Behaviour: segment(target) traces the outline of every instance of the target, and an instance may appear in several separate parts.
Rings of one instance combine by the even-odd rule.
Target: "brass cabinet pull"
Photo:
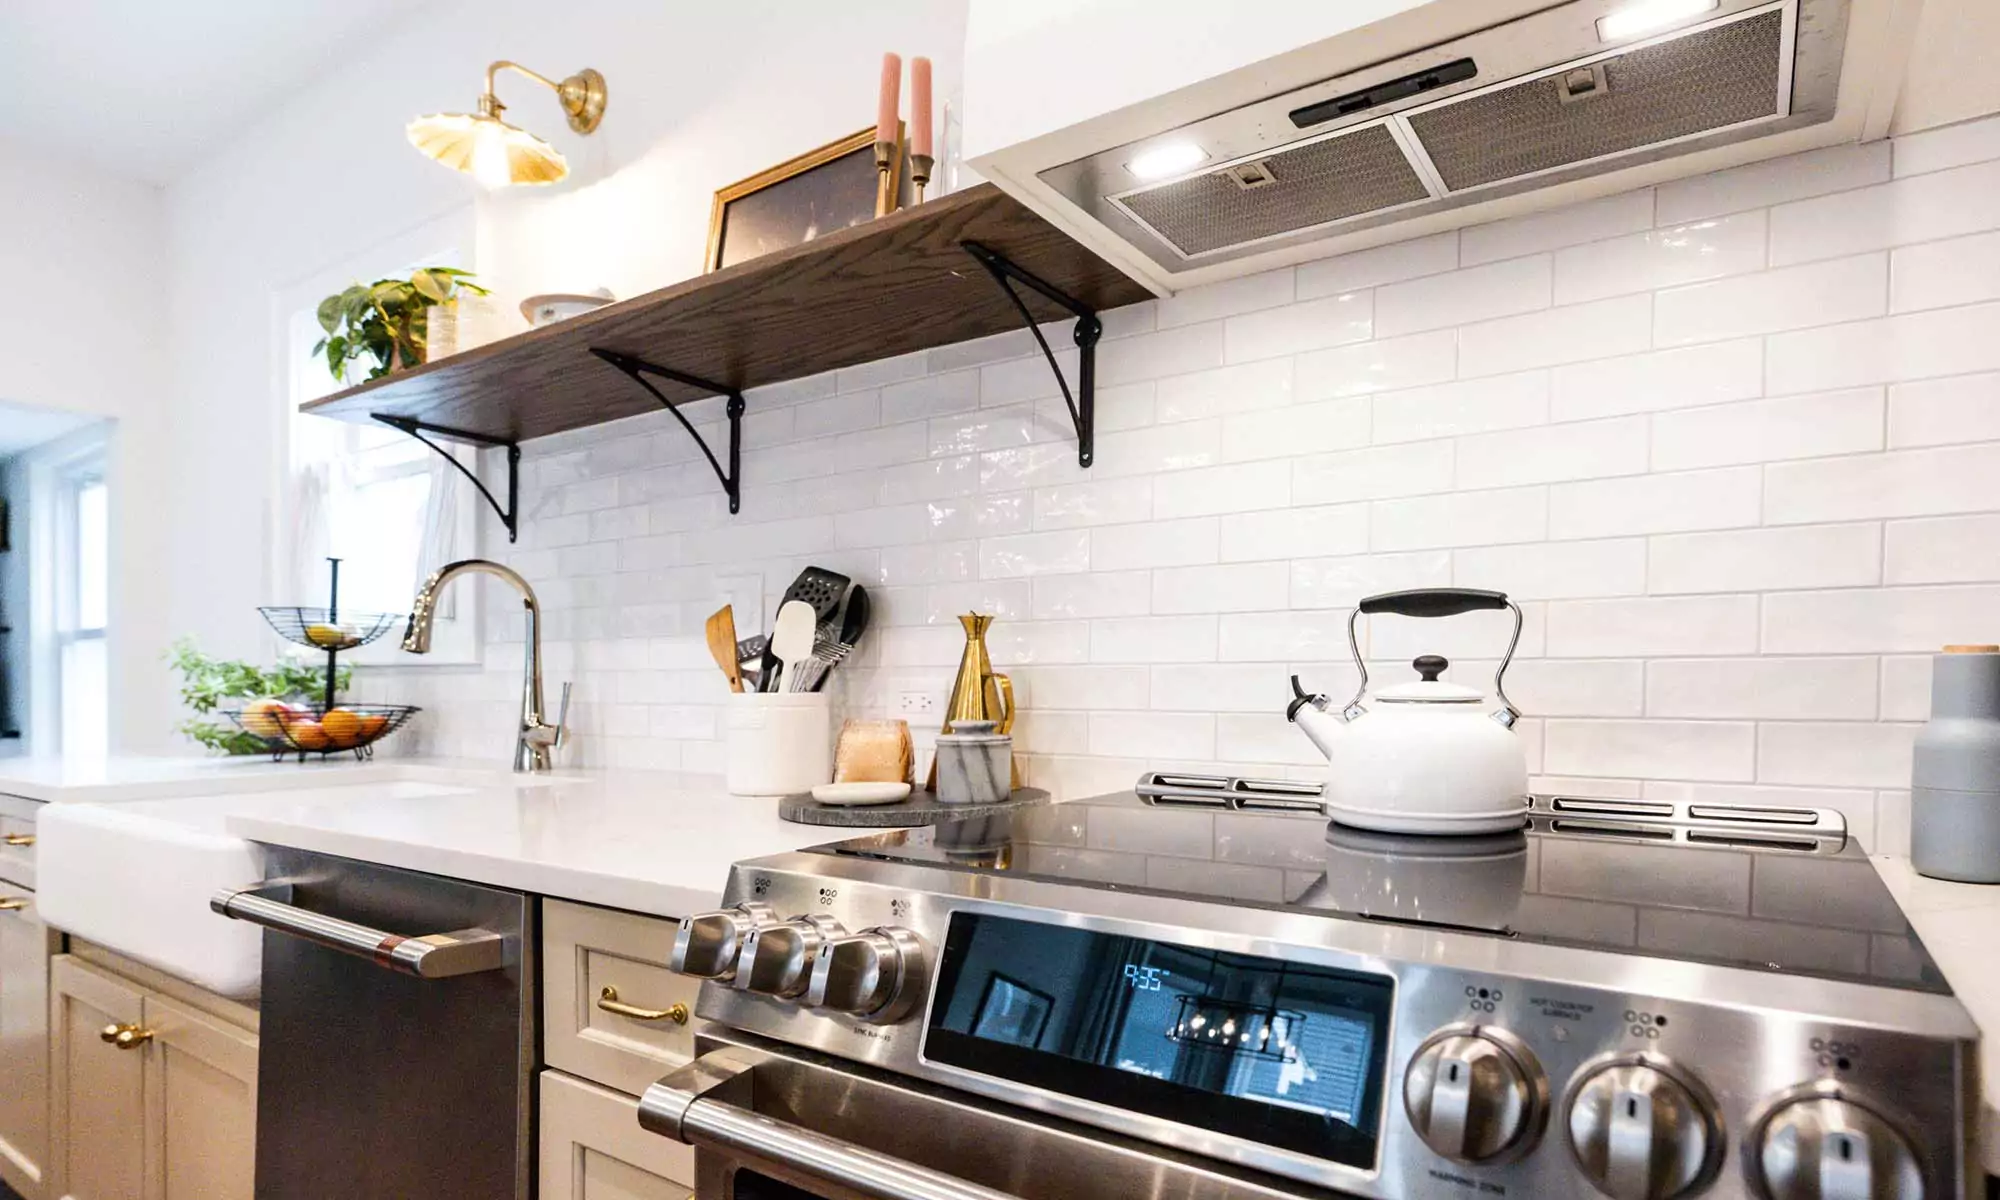
[[[8,897],[0,897],[0,912],[18,911],[27,908],[29,901],[26,897],[10,896]]]
[[[155,1038],[155,1032],[144,1028],[137,1024],[108,1024],[100,1033],[101,1040],[121,1050],[131,1050]]]
[[[636,1020],[649,1022],[669,1020],[684,1027],[688,1022],[690,1015],[688,1007],[683,1003],[677,1003],[667,1009],[651,1009],[638,1007],[621,1002],[614,986],[604,986],[596,1003],[598,1008],[606,1012]]]
[[[36,837],[32,834],[17,834],[6,834],[0,841],[8,847],[29,847],[35,845]]]

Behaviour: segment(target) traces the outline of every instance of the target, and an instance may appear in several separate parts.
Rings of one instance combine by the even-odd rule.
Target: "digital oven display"
[[[1365,1170],[1375,1166],[1394,982],[1388,977],[962,911],[952,914],[924,1048],[930,1060]]]

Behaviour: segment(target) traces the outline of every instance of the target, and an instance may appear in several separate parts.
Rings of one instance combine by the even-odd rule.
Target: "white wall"
[[[1510,686],[1540,786],[1822,804],[1846,811],[1865,842],[1890,848],[1904,839],[1910,737],[1927,712],[1927,651],[2000,634],[2000,181],[2000,119],[1895,141],[1814,153],[1233,282],[1110,313],[1101,359],[1097,466],[1082,472],[1048,371],[1022,335],[951,347],[750,394],[742,514],[733,518],[688,440],[661,414],[530,444],[522,477],[532,515],[506,559],[539,584],[550,609],[552,677],[575,677],[580,761],[716,769],[723,682],[704,651],[700,621],[747,572],[769,600],[809,561],[854,575],[874,589],[879,627],[840,680],[846,713],[884,714],[903,690],[946,691],[962,643],[956,613],[994,612],[993,658],[1017,680],[1028,780],[1074,795],[1125,787],[1146,767],[1310,776],[1324,768],[1282,715],[1289,672],[1343,695],[1346,615],[1360,595],[1446,583],[1505,589],[1523,601],[1529,621]],[[411,746],[499,759],[509,735],[515,654],[510,646],[480,675],[375,677],[371,691],[431,708]],[[1484,685],[1503,639],[1493,621],[1378,622],[1367,647],[1391,680],[1421,651],[1446,653],[1459,680]]]
[[[770,0],[714,5],[637,5],[618,0],[465,2],[431,7],[186,175],[168,190],[175,376],[183,402],[172,445],[189,467],[178,483],[184,526],[202,545],[201,567],[173,599],[170,626],[222,654],[263,654],[272,649],[253,605],[298,600],[272,594],[271,516],[288,420],[271,307],[330,266],[357,258],[425,224],[466,213],[473,264],[508,312],[526,294],[607,286],[625,297],[699,273],[712,194],[718,187],[872,122],[881,51],[932,55],[941,95],[957,85],[963,4],[876,0],[824,10]],[[482,195],[470,179],[425,160],[405,143],[402,127],[418,113],[471,109],[488,60],[510,57],[551,76],[593,65],[607,76],[610,102],[601,130],[587,139],[570,133],[552,96],[519,77],[502,75],[498,89],[513,119],[563,148],[576,174],[558,187]],[[214,333],[216,313],[233,313],[255,336],[220,339]]]
[[[168,745],[172,692],[160,654],[173,635],[162,593],[181,577],[188,554],[199,560],[201,539],[182,539],[169,502],[184,467],[170,455],[173,389],[165,347],[169,295],[164,248],[165,225],[161,191],[30,153],[19,146],[0,145],[0,230],[0,396],[0,400],[113,418],[111,477],[113,492],[111,651],[112,733],[115,743],[139,751]],[[209,323],[201,336],[219,354],[236,334],[226,321]]]

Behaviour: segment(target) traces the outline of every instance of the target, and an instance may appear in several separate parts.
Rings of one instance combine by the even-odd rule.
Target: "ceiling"
[[[10,0],[0,4],[0,137],[126,177],[163,184],[270,107],[366,46],[422,6],[402,0],[179,0]]]
[[[0,402],[0,460],[94,423],[98,418],[60,411],[28,407]]]

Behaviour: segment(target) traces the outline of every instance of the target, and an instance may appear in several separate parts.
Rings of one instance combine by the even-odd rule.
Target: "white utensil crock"
[[[726,712],[726,776],[729,793],[741,796],[781,796],[806,792],[831,778],[833,748],[830,693],[744,693],[730,695]]]

